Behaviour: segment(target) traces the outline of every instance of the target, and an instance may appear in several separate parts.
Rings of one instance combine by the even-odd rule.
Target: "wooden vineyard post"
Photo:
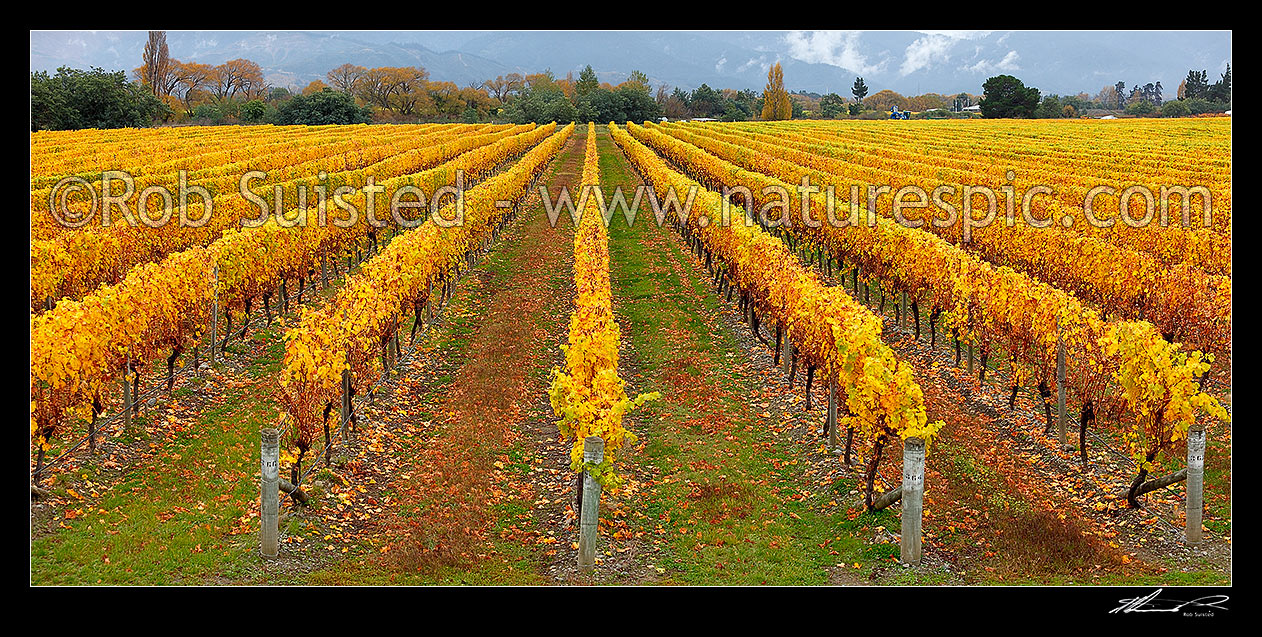
[[[1194,424],[1188,432],[1187,447],[1186,509],[1185,536],[1188,543],[1197,545],[1202,539],[1203,495],[1203,480],[1206,445],[1206,433],[1202,424]]]
[[[1057,358],[1057,392],[1058,426],[1058,438],[1059,442],[1062,447],[1067,443],[1066,418],[1065,359],[1065,350],[1061,332],[1058,327]]]
[[[900,305],[898,314],[900,327],[910,325],[907,315],[907,296],[906,292],[900,292]]]
[[[970,377],[974,374],[974,346],[971,342],[967,344],[967,372]]]
[[[910,564],[920,564],[922,556],[922,525],[924,481],[925,443],[921,438],[911,437],[904,442],[904,465],[903,469],[900,555],[903,562]]]
[[[268,428],[261,431],[261,472],[260,533],[261,555],[266,558],[275,558],[278,553],[279,485],[279,431],[274,428]]]
[[[584,470],[582,478],[583,488],[580,515],[580,530],[578,565],[580,573],[589,574],[593,571],[598,531],[599,509],[601,486],[588,471]],[[590,436],[584,439],[584,464],[597,465],[603,463],[604,440],[597,436]]]

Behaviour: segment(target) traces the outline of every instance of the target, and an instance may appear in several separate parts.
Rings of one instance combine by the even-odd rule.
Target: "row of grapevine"
[[[883,155],[905,151],[881,150],[879,154],[869,148],[861,153],[839,147],[839,141],[812,128],[787,131],[779,128],[739,131],[738,140],[749,139],[807,153],[815,158],[808,165],[837,162],[844,168],[824,170],[845,176],[854,183],[891,186],[890,195],[903,185],[918,185],[931,193],[938,185],[953,185],[959,193],[964,185],[986,185],[1000,197],[1009,190],[1020,199],[1037,186],[1054,188],[1054,196],[1042,190],[1030,199],[1031,214],[1038,219],[1051,219],[1055,225],[1070,220],[1073,233],[1093,237],[1128,249],[1145,252],[1167,265],[1187,264],[1204,269],[1211,274],[1229,275],[1231,266],[1230,222],[1230,184],[1208,187],[1213,210],[1212,227],[1202,227],[1204,209],[1200,194],[1186,202],[1177,195],[1170,196],[1167,225],[1161,225],[1161,186],[1205,186],[1204,182],[1167,176],[1159,182],[1143,184],[1152,195],[1154,210],[1152,223],[1134,228],[1119,218],[1119,195],[1135,182],[1119,182],[1104,171],[1087,182],[1092,186],[1076,186],[1063,183],[1074,170],[1036,158],[1014,159],[997,166],[995,156],[971,157],[964,167],[951,168],[947,162],[912,152],[913,160],[894,160]],[[1105,192],[1092,200],[1092,217],[1111,225],[1099,228],[1087,215],[1083,206],[1088,192],[1097,185],[1113,187],[1113,195]],[[1128,203],[1132,219],[1143,219],[1145,198],[1136,194]],[[1188,203],[1191,227],[1182,227],[1183,204]],[[1015,148],[1038,150],[1029,140],[1012,142]],[[866,162],[855,162],[856,155],[874,157]],[[1019,217],[1022,201],[1016,201],[1013,209]],[[1007,214],[1002,203],[999,216]]]
[[[883,321],[839,287],[827,287],[777,239],[755,225],[714,223],[723,216],[722,196],[674,170],[653,151],[616,125],[609,125],[614,138],[651,187],[664,199],[672,189],[681,199],[689,190],[695,191],[693,209],[680,229],[689,237],[699,241],[706,254],[715,256],[727,270],[727,276],[750,295],[753,306],[766,315],[811,371],[818,370],[826,380],[831,380],[844,397],[845,415],[838,420],[839,426],[850,427],[874,446],[873,461],[869,469],[867,498],[870,505],[872,482],[882,448],[890,435],[899,438],[919,437],[929,443],[945,423],[927,421],[922,390],[916,382],[911,364],[899,360],[881,338]],[[699,221],[703,214],[712,222]]]
[[[433,125],[419,125],[353,136],[346,131],[329,130],[317,135],[308,134],[270,135],[261,138],[237,137],[220,140],[209,152],[176,157],[160,163],[146,157],[129,163],[121,158],[103,168],[125,172],[132,177],[135,192],[139,192],[152,185],[165,186],[173,190],[183,170],[188,186],[202,186],[215,195],[236,190],[240,176],[252,170],[267,171],[272,181],[279,183],[286,181],[285,173],[307,176],[319,171],[338,172],[349,169],[337,165],[352,160],[367,165],[398,153],[412,145],[423,143],[426,135],[455,132],[456,127],[440,127]],[[60,226],[49,214],[50,190],[57,182],[49,178],[45,184],[32,184],[31,204],[39,239],[43,235],[77,230]],[[98,198],[102,193],[102,171],[95,166],[86,165],[73,170],[70,174],[86,181]],[[77,198],[71,201],[71,210],[84,210],[87,203]],[[122,187],[117,181],[112,187],[116,195]]]
[[[232,191],[213,201],[214,214],[203,226],[183,227],[174,220],[158,227],[136,227],[120,222],[106,228],[94,228],[65,233],[47,241],[32,241],[32,307],[39,307],[49,298],[79,298],[101,284],[116,282],[135,265],[150,262],[192,246],[205,245],[248,218],[257,218],[260,213],[257,206],[238,192]],[[472,150],[490,145],[531,129],[530,125],[500,129],[476,135],[460,135],[458,130],[419,136],[405,144],[397,144],[391,155],[368,166],[330,174],[323,180],[318,179],[318,166],[306,163],[306,170],[293,174],[291,180],[281,185],[285,194],[281,209],[304,206],[313,217],[321,204],[313,187],[321,184],[331,194],[340,186],[351,186],[357,192],[342,199],[360,211],[365,210],[363,188],[369,176],[384,180],[377,184],[391,191],[407,182],[401,180],[420,171],[426,171]],[[199,198],[191,198],[188,215],[192,219],[201,219],[204,207]],[[326,202],[329,219],[342,218],[348,213]],[[275,212],[277,202],[265,186],[259,194]],[[304,202],[295,198],[300,185],[309,192]],[[340,165],[341,159],[325,160],[324,166]],[[378,211],[389,209],[386,202],[377,202]],[[378,212],[380,218],[389,214]]]
[[[982,122],[919,122],[893,128],[867,122],[850,122],[843,125],[827,122],[740,123],[732,128],[770,132],[791,130],[835,146],[844,146],[858,161],[865,164],[896,160],[912,163],[930,161],[951,168],[978,171],[1000,179],[1008,169],[1043,171],[1060,183],[1086,185],[1101,179],[1118,184],[1119,167],[1124,168],[1125,180],[1134,183],[1155,183],[1171,179],[1201,183],[1217,188],[1230,185],[1230,163],[1225,157],[1230,148],[1229,123],[1223,120],[1204,120],[1197,122],[1132,121],[1120,127],[1106,122],[1042,122],[993,120]],[[1055,168],[1066,174],[1049,175]]]
[[[294,225],[282,225],[272,219],[262,226],[229,231],[210,245],[171,254],[161,261],[136,267],[119,284],[103,286],[80,301],[64,300],[51,310],[32,317],[31,422],[33,442],[45,449],[66,423],[89,416],[93,403],[125,374],[130,375],[137,366],[172,351],[177,354],[199,341],[212,315],[212,301],[217,301],[231,331],[232,316],[248,312],[255,301],[268,299],[282,287],[286,279],[303,279],[326,261],[362,241],[374,228],[364,221],[345,228],[335,224],[312,224],[302,217],[304,211],[294,210],[289,213]],[[534,128],[464,154],[442,166],[423,173],[397,178],[402,182],[432,185],[447,183],[456,169],[467,171],[471,182],[483,179],[501,163],[532,148],[549,134],[550,128]]]
[[[209,164],[203,158],[212,155],[227,152],[233,161],[243,156],[240,150],[234,150],[244,138],[257,142],[291,140],[295,142],[326,137],[340,127],[334,126],[311,127],[299,126],[286,127],[265,125],[224,128],[214,127],[195,127],[59,131],[39,131],[31,134],[32,187],[48,186],[64,176],[99,177],[100,172],[120,165],[135,166],[144,171],[169,162],[192,169]],[[366,132],[367,126],[363,124],[358,130]]]
[[[802,222],[801,210],[796,206],[791,209],[789,237],[816,246],[840,262],[853,265],[868,279],[879,281],[887,290],[905,292],[917,303],[933,308],[930,319],[965,341],[981,345],[984,360],[988,352],[1002,351],[1014,363],[1015,382],[1037,381],[1044,390],[1053,381],[1058,344],[1063,344],[1071,364],[1067,371],[1066,384],[1084,404],[1084,417],[1106,416],[1123,424],[1123,434],[1140,467],[1150,468],[1157,454],[1183,438],[1199,416],[1227,421],[1228,415],[1214,398],[1201,391],[1199,379],[1208,369],[1210,359],[1199,351],[1183,352],[1179,344],[1167,342],[1149,322],[1107,321],[1069,295],[1006,267],[995,267],[931,234],[879,217],[876,224],[837,228],[825,223],[815,228]],[[703,183],[728,184],[735,175],[756,194],[769,185],[792,189],[792,185],[755,173],[747,172],[700,151],[676,153],[658,149],[699,177]],[[670,138],[629,123],[631,134],[650,143]],[[738,218],[733,227],[745,225]]]
[[[507,170],[464,193],[463,223],[446,229],[430,221],[395,237],[382,251],[363,265],[360,273],[350,279],[324,307],[303,312],[296,327],[288,330],[280,384],[285,413],[295,426],[291,428],[293,442],[299,449],[299,461],[304,456],[342,390],[343,374],[350,379],[350,391],[356,393],[382,373],[386,351],[411,309],[417,323],[439,286],[446,285],[464,258],[484,243],[514,209],[500,203],[519,200],[573,131],[573,124],[557,132],[555,124],[547,124],[533,132],[529,151]],[[449,220],[455,215],[449,204],[440,214]]]
[[[1201,269],[1185,263],[1171,268],[1150,255],[1123,248],[1098,238],[1079,235],[1055,225],[1041,229],[1025,224],[1018,215],[1013,226],[1000,220],[972,231],[970,242],[964,244],[960,224],[940,227],[914,210],[902,213],[906,219],[920,222],[923,230],[933,232],[995,264],[1010,266],[1093,304],[1105,314],[1127,319],[1147,319],[1170,337],[1216,354],[1228,354],[1231,344],[1231,282],[1228,277],[1208,275]],[[671,151],[675,155],[705,152],[743,168],[796,184],[805,176],[823,191],[832,186],[837,192],[836,218],[849,218],[848,163],[819,157],[808,152],[720,132],[713,128],[670,126],[661,130],[687,144]],[[878,213],[892,218],[892,206],[879,204]],[[861,224],[867,216],[866,206],[855,218]]]
[[[1056,188],[1055,198],[1070,208],[1081,207],[1086,194],[1097,185],[1110,185],[1118,191],[1140,183],[1155,191],[1162,185],[1203,185],[1211,192],[1217,214],[1208,228],[1202,227],[1199,216],[1194,219],[1194,234],[1230,234],[1230,121],[1201,121],[1191,130],[1191,124],[1161,122],[1132,122],[1121,128],[1105,122],[1024,122],[1017,124],[999,122],[949,123],[922,122],[897,130],[858,123],[843,128],[825,123],[749,123],[736,125],[737,132],[759,134],[823,147],[828,155],[849,161],[858,171],[867,168],[900,174],[936,174],[941,181],[969,180],[958,183],[981,183],[995,188],[1008,183],[1020,190],[1039,184]],[[1117,201],[1102,197],[1096,203],[1105,214],[1118,212]]]
[[[584,204],[574,238],[574,280],[576,289],[575,308],[571,316],[568,333],[568,345],[562,347],[565,358],[564,369],[553,369],[549,394],[551,405],[563,437],[571,440],[571,470],[584,471],[583,447],[586,437],[598,435],[604,442],[604,457],[600,466],[585,468],[604,486],[618,482],[613,467],[618,450],[635,442],[635,436],[624,428],[622,423],[625,413],[658,396],[655,392],[629,398],[625,390],[625,383],[618,375],[619,345],[619,328],[613,316],[609,268],[608,234],[596,200],[600,182],[599,158],[594,124],[588,123],[581,187],[588,193],[579,197]]]

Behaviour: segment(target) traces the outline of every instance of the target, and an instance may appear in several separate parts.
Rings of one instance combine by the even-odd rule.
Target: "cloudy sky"
[[[626,31],[604,32],[478,31],[174,31],[167,33],[172,57],[215,64],[241,56],[258,62],[274,84],[302,86],[344,61],[369,66],[423,65],[434,79],[467,84],[508,72],[536,72],[548,68],[561,77],[591,64],[604,80],[618,82],[634,70],[642,70],[656,83],[691,89],[705,82],[713,87],[762,89],[768,67],[779,60],[784,66],[788,89],[847,94],[855,76],[862,76],[873,91],[889,88],[905,94],[979,92],[986,77],[1009,73],[1047,93],[1093,93],[1120,80],[1129,86],[1159,81],[1171,97],[1189,69],[1206,70],[1216,79],[1231,60],[1231,31],[794,31]],[[31,33],[31,70],[53,70],[62,65],[129,71],[139,65],[146,34],[142,31],[59,31]]]

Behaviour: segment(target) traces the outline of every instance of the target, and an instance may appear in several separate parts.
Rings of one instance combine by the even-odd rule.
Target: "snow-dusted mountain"
[[[836,31],[614,31],[610,32],[474,31],[429,32],[421,31],[169,31],[167,37],[172,58],[215,64],[243,56],[262,65],[268,80],[279,86],[300,87],[346,61],[365,66],[424,66],[432,78],[469,86],[504,73],[549,70],[562,77],[591,64],[603,80],[619,83],[633,70],[645,71],[653,83],[692,89],[705,82],[713,87],[763,89],[769,64],[781,61],[788,90],[848,94],[855,75],[862,75],[872,92],[888,88],[904,94],[979,92],[986,78],[1001,73],[1012,74],[1047,93],[1095,92],[1120,80],[1131,86],[1160,80],[1170,97],[1189,69],[1208,69],[1212,82],[1231,60],[1231,32],[1047,32],[1001,31],[984,32]],[[146,32],[35,31],[31,33],[31,69],[52,71],[61,65],[129,71],[140,65]]]

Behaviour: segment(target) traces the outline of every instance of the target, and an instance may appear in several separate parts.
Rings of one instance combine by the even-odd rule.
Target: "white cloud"
[[[950,50],[961,38],[957,37],[958,33],[931,33],[922,38],[918,38],[908,46],[898,73],[904,75],[914,73],[922,68],[928,68],[939,62],[950,62]]]
[[[715,65],[715,71],[721,73],[723,68],[727,61],[727,58],[724,56],[717,61]]]
[[[1010,50],[999,62],[993,62],[984,59],[971,66],[967,66],[961,67],[961,70],[977,73],[988,73],[998,71],[1016,71],[1021,69],[1018,64],[1019,56],[1015,50]]]
[[[941,35],[949,37],[954,40],[975,40],[987,37],[993,31],[977,30],[940,30],[936,31],[919,31],[927,35]]]
[[[761,56],[758,58],[751,58],[737,68],[737,73],[741,73],[754,66],[761,66],[763,70],[767,70],[771,66],[765,62],[765,56]]]
[[[859,47],[860,32],[820,31],[808,32],[794,31],[787,34],[784,39],[789,48],[789,56],[808,63],[821,63],[833,65],[854,73],[872,73],[882,71],[885,65],[884,60],[877,64],[869,64],[866,56],[861,53]]]

